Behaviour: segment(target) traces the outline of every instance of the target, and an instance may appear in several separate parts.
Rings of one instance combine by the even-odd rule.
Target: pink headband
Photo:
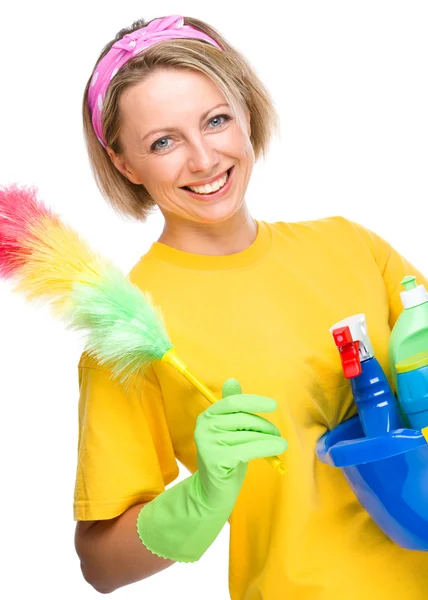
[[[101,113],[106,93],[111,80],[125,63],[145,48],[160,42],[180,38],[193,38],[207,41],[221,50],[220,46],[210,37],[191,26],[184,25],[184,17],[175,15],[153,20],[148,25],[125,36],[113,45],[109,51],[100,61],[92,77],[88,93],[88,101],[92,116],[93,127],[99,141],[105,149],[106,143],[102,129]]]

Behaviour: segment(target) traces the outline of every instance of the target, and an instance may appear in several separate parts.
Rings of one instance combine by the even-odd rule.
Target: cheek
[[[177,177],[179,172],[177,161],[176,159],[167,159],[171,157],[164,157],[157,161],[151,161],[151,164],[147,163],[141,171],[141,178],[148,190],[155,189],[168,185],[177,181]]]
[[[240,156],[248,158],[249,157],[253,157],[254,154],[252,146],[251,141],[248,135],[240,130],[240,128],[236,127],[231,132],[229,142],[230,147],[234,149],[235,153]]]

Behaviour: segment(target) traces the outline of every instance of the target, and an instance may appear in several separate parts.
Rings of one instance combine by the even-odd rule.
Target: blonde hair
[[[150,73],[159,68],[169,68],[199,71],[207,76],[220,88],[235,114],[237,104],[249,111],[251,132],[250,137],[256,161],[261,154],[265,157],[272,134],[278,130],[279,119],[269,93],[248,62],[214,29],[204,22],[194,18],[184,17],[184,23],[195,27],[214,39],[223,50],[218,49],[210,43],[194,39],[176,39],[151,46],[128,61],[119,71],[111,81],[104,102],[102,112],[102,125],[106,142],[118,156],[123,152],[119,137],[121,128],[119,101],[121,94],[128,88],[145,80]],[[123,175],[114,165],[104,147],[100,144],[93,129],[88,100],[88,91],[92,76],[98,63],[114,44],[126,34],[141,28],[149,23],[141,19],[117,33],[114,39],[104,47],[86,84],[82,106],[84,135],[91,168],[98,187],[105,198],[119,214],[141,221],[145,220],[156,207],[155,202],[143,185],[134,184]]]

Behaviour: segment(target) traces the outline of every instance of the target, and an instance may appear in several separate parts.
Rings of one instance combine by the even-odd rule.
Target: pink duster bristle
[[[29,186],[18,187],[17,183],[6,186],[0,186],[0,277],[7,278],[15,276],[20,267],[25,264],[26,256],[31,253],[31,226],[37,224],[43,218],[55,219],[55,215],[36,198],[36,188]]]

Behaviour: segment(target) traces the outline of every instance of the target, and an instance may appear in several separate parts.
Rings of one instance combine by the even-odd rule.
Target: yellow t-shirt
[[[326,431],[356,414],[349,381],[344,378],[338,353],[328,328],[336,322],[355,313],[365,313],[374,352],[389,378],[388,343],[390,331],[402,309],[400,280],[406,275],[413,275],[428,288],[428,280],[377,234],[340,216],[306,222],[269,224],[259,221],[256,241],[244,251],[226,256],[193,255],[156,242],[130,272],[130,279],[143,290],[148,290],[162,310],[170,338],[184,362],[220,399],[222,384],[229,376],[240,380],[243,392],[273,397],[279,408],[268,416],[289,442],[289,448],[282,456],[288,472],[280,477],[264,459],[251,460],[242,490],[230,519],[230,592],[232,600],[423,600],[428,594],[428,553],[403,550],[388,539],[359,504],[340,470],[317,461],[315,443]],[[134,504],[152,499],[178,476],[177,459],[193,473],[196,469],[196,451],[193,435],[197,417],[210,403],[169,365],[153,363],[143,381],[129,395],[84,353],[80,362],[79,449],[74,508],[76,520],[113,519]]]

